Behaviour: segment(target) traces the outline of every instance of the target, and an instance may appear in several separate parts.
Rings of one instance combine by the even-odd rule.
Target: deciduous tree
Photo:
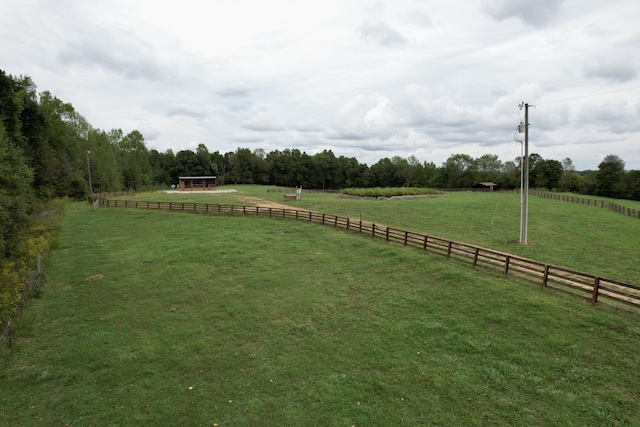
[[[607,155],[599,165],[595,178],[597,195],[607,197],[612,197],[616,198],[624,196],[624,170],[625,162],[616,155]]]

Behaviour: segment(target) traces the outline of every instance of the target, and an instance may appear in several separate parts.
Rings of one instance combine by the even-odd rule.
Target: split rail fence
[[[102,198],[98,194],[89,198],[92,203],[97,200],[104,207],[120,207],[188,212],[210,214],[240,214],[300,220],[343,229],[436,254],[460,261],[475,267],[485,268],[548,288],[566,293],[590,301],[593,305],[598,304],[640,315],[640,286],[540,262],[499,251],[419,233],[380,225],[373,223],[330,214],[310,211],[267,207],[193,203],[122,200]]]
[[[594,199],[584,198],[541,191],[531,190],[529,194],[548,199],[558,200],[580,204],[604,208],[629,216],[640,219],[640,211],[635,209],[620,205],[614,202]]]

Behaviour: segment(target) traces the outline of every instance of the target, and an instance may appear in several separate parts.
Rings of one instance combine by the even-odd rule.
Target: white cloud
[[[350,100],[343,106],[339,110],[333,122],[331,137],[336,139],[361,140],[368,138],[387,138],[393,135],[395,127],[398,123],[398,119],[393,105],[389,99],[381,95],[365,96],[360,95]]]
[[[384,46],[402,45],[409,41],[396,30],[383,21],[375,21],[365,20],[359,28],[359,32],[364,40],[374,42]]]
[[[523,22],[536,27],[543,27],[549,24],[555,20],[559,12],[563,2],[562,0],[521,0],[517,1],[509,0],[484,0],[483,10],[493,18],[499,21],[505,20],[511,18],[516,18]]]
[[[244,128],[255,131],[281,131],[286,129],[285,123],[273,117],[269,112],[265,111],[257,111],[254,115],[245,121],[244,120],[243,126]]]
[[[239,0],[232,2],[121,0],[93,2],[30,0],[5,0],[0,3],[0,37],[2,41],[2,69],[10,74],[31,76],[40,90],[48,90],[72,105],[94,126],[107,130],[121,127],[126,134],[136,128],[143,132],[150,148],[179,151],[203,143],[212,151],[234,151],[239,145],[266,150],[297,148],[313,153],[326,149],[371,164],[384,157],[417,155],[418,159],[440,164],[455,152],[477,156],[493,152],[506,161],[519,155],[520,144],[513,142],[513,132],[524,116],[517,106],[522,101],[530,103],[531,149],[546,158],[572,158],[577,169],[597,168],[601,153],[621,155],[629,168],[640,168],[637,152],[640,84],[637,25],[640,20],[640,3],[633,0],[484,0],[478,3],[456,0],[435,5],[413,0],[365,0],[316,2]]]
[[[585,66],[585,73],[587,77],[596,77],[615,82],[622,83],[632,81],[638,77],[638,67],[635,54],[627,51],[625,55],[618,55],[603,57],[597,57],[590,60]]]

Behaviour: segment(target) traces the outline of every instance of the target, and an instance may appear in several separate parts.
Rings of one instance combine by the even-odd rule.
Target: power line
[[[640,117],[640,115],[627,115],[623,116],[617,116],[599,117],[595,117],[587,119],[564,120],[560,121],[546,122],[533,122],[532,125],[553,124],[565,123],[586,122],[595,122],[601,120],[621,119],[628,118],[635,118]]]
[[[640,89],[640,86],[633,87],[604,92],[581,96],[570,98],[553,101],[541,103],[537,103],[538,106],[542,105],[546,105],[569,101],[586,98],[604,95],[614,93],[625,91]]]

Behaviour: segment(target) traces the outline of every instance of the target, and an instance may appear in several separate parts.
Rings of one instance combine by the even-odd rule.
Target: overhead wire
[[[640,86],[635,86],[633,87],[620,89],[604,92],[597,93],[586,95],[570,98],[553,101],[540,103],[535,104],[539,106],[544,105],[548,105],[563,102],[586,98],[598,96],[614,93],[633,90],[640,89]]]
[[[580,96],[553,101],[540,103],[536,103],[536,106],[541,106],[554,104],[592,97],[633,90],[640,89],[640,85],[632,87],[596,93]],[[559,121],[542,122],[530,123],[535,125],[548,124],[570,123],[583,122],[593,122],[603,120],[608,120],[640,117],[640,115],[624,115],[622,116],[594,117],[593,118],[585,119],[565,120]]]
[[[636,118],[640,117],[640,115],[626,115],[622,116],[617,116],[599,117],[595,117],[587,119],[564,120],[560,121],[535,122],[530,124],[540,125],[543,124],[573,123],[580,122],[594,122],[602,120],[617,119],[632,118]]]

